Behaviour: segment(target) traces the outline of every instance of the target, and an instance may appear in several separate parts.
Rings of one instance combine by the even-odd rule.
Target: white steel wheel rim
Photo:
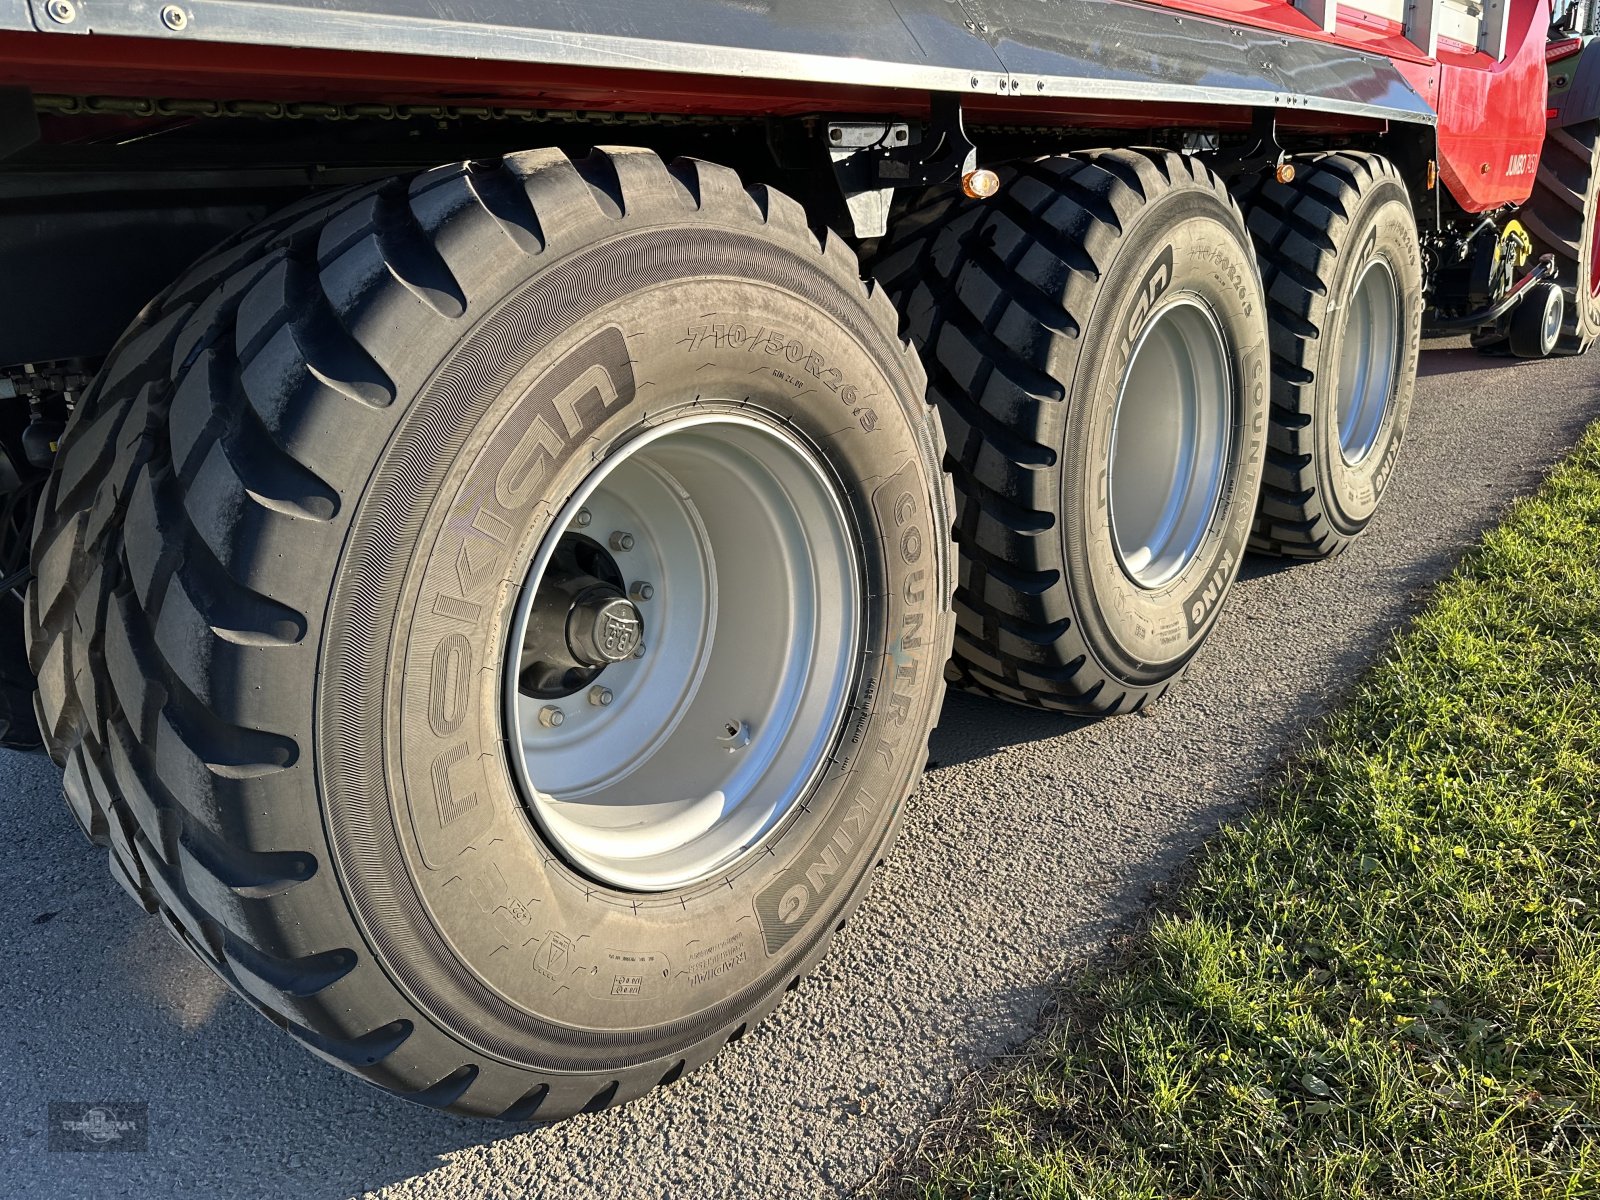
[[[1183,572],[1200,552],[1220,500],[1232,436],[1232,374],[1226,341],[1211,309],[1196,297],[1178,296],[1151,315],[1131,350],[1116,402],[1107,472],[1107,494],[1113,543],[1123,572],[1142,589],[1158,589]]]
[[[798,805],[823,770],[846,712],[860,657],[864,595],[851,528],[835,484],[814,453],[790,432],[746,416],[703,412],[669,421],[617,448],[587,477],[558,514],[525,579],[508,642],[504,704],[508,749],[533,821],[568,861],[603,884],[630,891],[666,891],[733,869]],[[559,700],[525,695],[519,684],[534,603],[563,537],[572,533],[605,544],[626,581],[650,584],[650,599],[632,598],[642,624],[642,655],[606,665],[592,682]],[[611,546],[613,533],[632,535],[626,552]],[[550,724],[550,707],[561,712],[560,725]],[[595,687],[610,692],[601,706]]]
[[[1378,442],[1394,389],[1399,358],[1400,300],[1394,273],[1381,257],[1367,264],[1352,295],[1340,354],[1336,412],[1341,457],[1352,467],[1367,458]]]

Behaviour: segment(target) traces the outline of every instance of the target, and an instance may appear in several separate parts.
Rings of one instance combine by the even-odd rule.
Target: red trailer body
[[[913,88],[879,88],[864,80],[845,85],[827,77],[774,79],[625,67],[600,68],[508,59],[482,60],[252,43],[118,36],[85,37],[0,30],[0,85],[68,95],[251,101],[482,105],[597,111],[779,116],[813,113],[887,110],[912,114],[926,111],[926,95]],[[1439,177],[1464,210],[1477,213],[1526,199],[1544,130],[1545,44],[1551,14],[1547,0],[1508,0],[1503,54],[1498,56],[1441,35],[1431,55],[1407,37],[1403,23],[1347,4],[1338,5],[1335,27],[1326,33],[1305,12],[1282,0],[1168,0],[1139,8],[1194,14],[1193,37],[1203,39],[1247,28],[1386,58],[1436,115]],[[974,123],[1017,121],[1134,128],[1247,126],[1250,109],[1185,108],[1178,88],[1167,103],[1156,94],[1136,105],[1094,99],[1092,86],[1070,99],[1042,100],[1002,84],[995,95],[985,85],[967,102]],[[1299,101],[1282,116],[1311,128],[1370,125],[1306,97],[1286,97]],[[1133,7],[1118,0],[1104,0],[1104,9]]]

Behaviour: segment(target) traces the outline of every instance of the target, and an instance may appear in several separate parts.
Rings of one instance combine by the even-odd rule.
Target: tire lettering
[[[457,743],[447,750],[435,757],[430,771],[434,789],[440,829],[444,828],[477,805],[478,797],[476,791],[469,791],[458,797],[454,792],[449,772],[453,766],[469,757],[470,751],[465,742]]]
[[[432,609],[435,614],[470,625],[477,625],[481,612],[481,606],[463,598],[445,593],[440,593],[435,599]]]
[[[458,549],[455,562],[455,570],[459,594],[464,597],[476,591],[484,579],[497,573],[498,558],[492,553],[486,553],[483,563],[474,565],[472,561],[474,546],[481,546],[481,542],[471,539],[464,539]]]
[[[557,412],[561,417],[569,439],[578,436],[584,426],[577,409],[579,399],[597,399],[602,410],[610,408],[618,402],[619,392],[606,368],[601,364],[596,364],[587,370],[557,396],[553,402]]]
[[[420,644],[408,653],[406,687],[420,690],[427,724],[411,727],[413,732],[454,741],[432,745],[421,760],[417,802],[410,806],[411,823],[424,864],[433,871],[452,863],[493,818],[492,805],[479,803],[488,780],[482,763],[480,722],[474,720],[483,664],[476,659],[487,611],[495,611],[495,595],[510,582],[509,553],[529,518],[527,510],[543,495],[547,477],[570,442],[604,420],[609,411],[632,400],[636,388],[626,337],[619,327],[606,325],[541,373],[517,411],[533,415],[500,427],[492,442],[500,467],[475,508],[451,513],[427,576],[418,610],[455,624],[441,630],[431,621],[437,642]],[[508,899],[508,910],[518,923],[527,923],[526,905]],[[420,796],[432,784],[435,821],[427,819],[427,801]]]
[[[583,421],[579,411],[580,402],[591,409],[597,406],[603,412],[633,398],[635,388],[627,356],[626,338],[620,329],[609,325],[587,340],[544,377],[553,382],[561,380],[568,363],[591,359],[591,363],[561,387],[549,403],[566,430],[566,438],[560,437],[543,416],[535,416],[496,476],[494,497],[503,509],[518,509],[539,495],[548,469],[568,441],[582,433]]]
[[[521,508],[538,494],[549,464],[566,444],[541,416],[533,419],[523,437],[498,473],[495,482],[495,500],[505,509]]]
[[[785,924],[793,924],[804,910],[810,900],[810,890],[803,884],[796,884],[785,892],[779,902],[777,912],[778,919]]]
[[[1362,247],[1357,257],[1357,262],[1362,262],[1370,258],[1374,253],[1378,238],[1378,225],[1373,225],[1363,242]]]
[[[922,552],[921,532],[916,526],[912,526],[901,535],[900,544],[901,555],[904,562],[912,564],[920,560]]]
[[[512,532],[511,525],[498,515],[485,508],[480,508],[475,512],[470,524],[472,529],[497,545],[504,546],[510,539]]]
[[[810,916],[837,884],[852,852],[859,846],[868,810],[865,804],[859,801],[849,808],[829,839],[805,869],[802,882],[794,882],[782,892],[772,909],[772,914],[781,926],[794,926]],[[788,939],[788,931],[784,930],[777,936],[768,932],[769,953]]]
[[[453,630],[441,640],[435,649],[429,694],[429,722],[435,734],[442,737],[452,734],[460,728],[469,708],[469,692],[472,664],[472,646],[464,635]]]
[[[869,433],[878,426],[878,415],[870,408],[856,408],[860,390],[846,382],[839,368],[829,365],[825,356],[808,346],[803,338],[763,326],[752,336],[740,324],[728,325],[716,323],[687,326],[677,344],[694,351],[706,343],[718,348],[726,346],[752,353],[759,349],[774,357],[781,355],[788,363],[801,367],[806,375],[818,380],[837,396],[841,403],[850,408],[863,430]],[[802,380],[775,370],[774,375],[797,387],[802,386]]]
[[[925,621],[924,615],[919,612],[908,612],[899,643],[901,650],[908,651],[920,647],[923,643],[921,636],[922,627]]]
[[[1141,330],[1146,318],[1158,299],[1170,285],[1174,268],[1174,257],[1172,245],[1164,247],[1144,276],[1137,289],[1137,300],[1121,334],[1118,347],[1117,370],[1119,376],[1127,364],[1133,344]]]
[[[1226,590],[1236,558],[1233,548],[1224,551],[1219,564],[1205,584],[1191,597],[1186,606],[1189,619],[1191,634],[1196,633],[1216,607]]]

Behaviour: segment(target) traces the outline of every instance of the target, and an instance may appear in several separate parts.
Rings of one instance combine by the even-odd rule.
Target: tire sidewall
[[[1356,204],[1342,241],[1355,252],[1340,254],[1327,284],[1333,336],[1319,339],[1321,352],[1314,374],[1317,390],[1312,405],[1313,432],[1312,453],[1317,457],[1316,478],[1324,481],[1327,519],[1340,536],[1348,537],[1360,532],[1372,517],[1393,473],[1405,435],[1414,393],[1422,330],[1422,310],[1414,298],[1422,295],[1422,267],[1415,223],[1404,189],[1395,180],[1383,179]],[[1348,333],[1355,289],[1369,267],[1378,260],[1387,265],[1396,286],[1396,310],[1400,326],[1394,374],[1383,418],[1370,451],[1357,463],[1348,462],[1341,451],[1338,409],[1341,351]]]
[[[1595,267],[1594,258],[1596,251],[1596,226],[1600,219],[1600,171],[1600,121],[1589,124],[1587,139],[1590,146],[1587,175],[1583,183],[1584,206],[1576,268],[1577,274],[1573,287],[1575,331],[1580,341],[1585,347],[1600,335],[1600,295],[1591,284]]]
[[[1124,232],[1125,248],[1107,273],[1082,339],[1087,347],[1111,347],[1111,352],[1084,356],[1068,397],[1061,511],[1069,595],[1086,645],[1108,674],[1132,686],[1148,686],[1172,677],[1200,647],[1238,570],[1249,534],[1262,472],[1268,413],[1267,334],[1259,278],[1246,233],[1234,211],[1211,190],[1196,186],[1176,188],[1154,200]],[[1108,470],[1115,413],[1132,346],[1159,307],[1183,295],[1207,308],[1224,337],[1232,380],[1229,443],[1219,497],[1200,548],[1185,569],[1156,589],[1142,588],[1123,571],[1111,534]]]
[[[379,463],[354,523],[328,625],[319,701],[325,807],[336,864],[365,933],[401,989],[446,1032],[485,1053],[533,1070],[608,1071],[672,1056],[739,1023],[791,982],[840,921],[892,834],[901,799],[921,765],[945,642],[949,520],[917,375],[854,287],[803,254],[748,233],[689,224],[611,238],[542,271],[475,325],[422,390]],[[564,864],[527,815],[510,760],[501,706],[504,647],[522,580],[561,503],[607,452],[693,406],[722,407],[790,430],[831,467],[857,534],[867,607],[861,668],[827,770],[758,852],[719,877],[671,893],[633,894],[609,890]]]

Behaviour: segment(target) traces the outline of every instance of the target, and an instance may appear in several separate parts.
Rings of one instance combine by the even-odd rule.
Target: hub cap
[[[1342,457],[1352,466],[1369,456],[1378,440],[1393,392],[1399,355],[1400,303],[1395,277],[1383,259],[1375,259],[1364,269],[1351,300],[1340,353],[1336,416]]]
[[[524,583],[509,645],[505,721],[519,780],[534,822],[572,863],[603,883],[628,890],[657,891],[680,887],[733,868],[794,808],[820,774],[847,709],[859,657],[864,596],[852,534],[835,486],[814,453],[789,432],[745,416],[699,414],[668,422],[622,446],[588,477],[558,516]]]
[[[1191,563],[1200,549],[1220,497],[1232,431],[1230,416],[1233,402],[1229,358],[1221,330],[1209,309],[1195,298],[1180,296],[1155,311],[1131,351],[1113,422],[1108,488],[1113,541],[1124,573],[1139,586],[1152,590],[1170,581]]]

